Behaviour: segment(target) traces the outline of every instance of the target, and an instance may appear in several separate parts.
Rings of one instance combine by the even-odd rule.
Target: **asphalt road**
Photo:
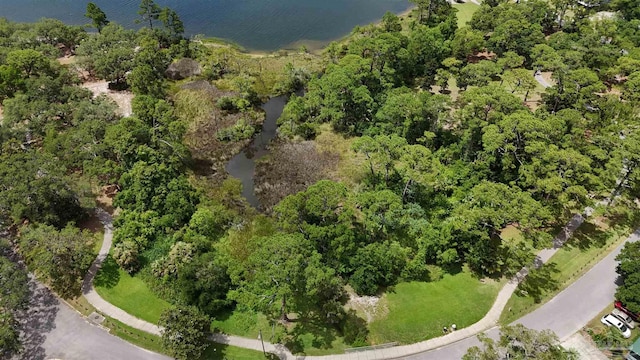
[[[168,360],[168,357],[147,351],[110,334],[105,330],[89,323],[75,311],[52,295],[47,289],[32,282],[32,290],[31,303],[28,312],[22,314],[20,321],[24,330],[23,342],[24,352],[14,359],[42,360],[47,359],[82,360],[116,360],[129,359],[152,360]]]
[[[612,304],[617,284],[618,277],[615,270],[617,264],[615,258],[622,248],[624,244],[614,250],[585,274],[547,303],[531,313],[516,321],[530,328],[538,330],[549,329],[554,331],[562,341],[574,334],[600,313],[603,309]],[[460,360],[469,347],[476,346],[480,344],[475,336],[440,348],[411,356],[405,359],[438,360]],[[627,241],[638,241],[640,237],[640,228],[628,237]],[[497,327],[486,332],[490,337],[495,338],[499,335]]]

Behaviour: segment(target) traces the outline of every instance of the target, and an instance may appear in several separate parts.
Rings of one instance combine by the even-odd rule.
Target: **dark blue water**
[[[258,50],[273,50],[281,48],[295,47],[302,43],[323,43],[348,34],[354,26],[369,23],[381,18],[386,11],[401,12],[409,8],[409,0],[159,0],[155,0],[160,6],[168,6],[177,11],[184,23],[188,35],[201,34],[231,40],[249,49]],[[44,17],[56,18],[70,24],[86,24],[90,22],[84,15],[88,0],[0,0],[0,16],[13,21],[32,22]],[[92,0],[107,14],[108,18],[129,27],[134,27],[140,0]]]

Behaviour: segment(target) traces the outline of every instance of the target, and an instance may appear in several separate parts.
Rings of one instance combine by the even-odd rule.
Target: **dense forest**
[[[116,189],[112,205],[116,209],[113,260],[128,273],[142,279],[157,296],[186,311],[166,313],[162,320],[169,330],[184,313],[205,323],[231,311],[259,312],[281,330],[273,341],[296,342],[291,323],[310,322],[336,331],[350,346],[368,344],[366,322],[344,306],[350,294],[377,295],[403,281],[436,282],[442,273],[472,272],[477,278],[507,278],[533,261],[536,251],[550,245],[554,229],[587,206],[617,202],[631,206],[640,192],[640,135],[637,122],[640,101],[640,2],[621,0],[595,5],[569,0],[485,1],[466,26],[458,26],[456,9],[444,0],[415,0],[415,12],[404,19],[388,12],[380,24],[357,27],[345,41],[331,43],[309,67],[288,63],[270,77],[270,69],[244,67],[241,54],[229,47],[185,38],[183,24],[175,12],[148,0],[140,2],[140,30],[131,30],[114,23],[92,2],[86,10],[95,32],[47,18],[31,25],[0,20],[0,217],[15,236],[15,245],[31,270],[63,297],[78,297],[82,278],[93,259],[94,237],[78,226],[91,215],[105,189]],[[248,144],[264,120],[260,106],[269,94],[290,94],[270,156],[257,165],[283,183],[257,211],[240,196],[240,184],[223,172],[224,161]],[[25,301],[17,292],[15,298],[0,297],[0,343],[17,344],[16,326],[11,316]],[[132,93],[131,114],[122,114],[109,96],[96,96],[81,83],[98,79],[107,80],[111,89]],[[203,67],[183,79],[165,71],[182,59],[195,59]],[[333,136],[349,146],[321,151],[315,146],[323,136]],[[550,86],[540,90],[533,73],[551,73]],[[517,241],[505,240],[501,234],[510,225],[523,234]],[[188,358],[202,348],[181,349],[172,345],[176,356]],[[637,269],[623,268],[628,283],[637,287]],[[638,311],[637,291],[620,293]],[[21,271],[0,258],[2,274]],[[72,56],[76,61],[69,66],[58,59]],[[22,289],[21,274],[11,286]]]

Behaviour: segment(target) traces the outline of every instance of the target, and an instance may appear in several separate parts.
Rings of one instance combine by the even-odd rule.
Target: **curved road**
[[[612,304],[617,284],[618,275],[615,271],[617,264],[615,258],[625,244],[622,244],[613,251],[580,278],[544,305],[515,322],[521,323],[527,327],[538,330],[550,329],[556,333],[562,342],[579,330],[600,313],[603,309]],[[456,360],[462,358],[468,348],[480,344],[475,336],[434,350],[408,357],[404,359],[443,360]],[[640,228],[628,237],[627,241],[638,241],[640,237]],[[490,337],[497,338],[499,329],[495,328],[486,332]]]
[[[110,334],[102,328],[91,324],[82,316],[52,294],[47,288],[32,280],[30,284],[32,292],[28,311],[22,314],[19,320],[23,329],[22,339],[24,350],[16,359],[42,360],[46,359],[81,360],[116,360],[129,359],[152,360],[168,360],[168,357],[142,349]]]

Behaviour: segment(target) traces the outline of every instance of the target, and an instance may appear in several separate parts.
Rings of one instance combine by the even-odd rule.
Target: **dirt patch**
[[[101,95],[105,95],[114,101],[117,105],[121,116],[130,116],[132,112],[131,102],[133,98],[133,94],[129,91],[115,91],[108,89],[108,81],[90,81],[82,84],[81,86],[89,90],[93,93],[94,97]]]
[[[117,193],[117,185],[108,185],[102,187],[96,200],[99,206],[108,212],[112,214],[114,213],[113,204],[113,199]]]
[[[339,155],[328,151],[322,152],[318,150],[315,143],[310,140],[297,143],[277,143],[271,146],[271,155],[264,160],[260,160],[256,165],[255,181],[256,187],[256,194],[264,210],[268,212],[281,200],[287,196],[304,190],[309,186],[322,179],[329,179],[327,173],[335,169],[339,160]]]
[[[346,288],[350,300],[345,304],[345,309],[352,309],[357,312],[355,313],[362,317],[369,323],[373,322],[376,319],[382,318],[387,315],[389,311],[385,301],[381,297],[375,296],[359,296],[349,287]]]
[[[601,230],[603,231],[607,231],[610,227],[609,222],[611,221],[607,218],[603,216],[599,216],[589,220]]]

